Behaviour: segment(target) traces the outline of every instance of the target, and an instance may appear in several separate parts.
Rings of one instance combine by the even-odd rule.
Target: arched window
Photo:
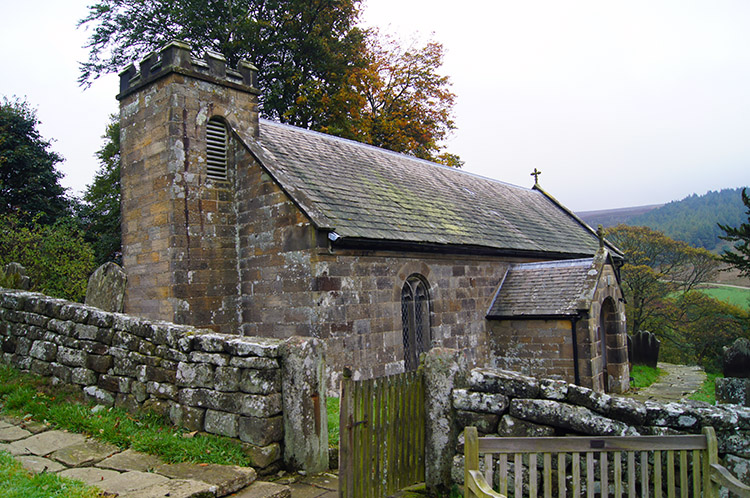
[[[614,302],[611,297],[607,297],[601,304],[600,316],[600,320],[597,337],[600,343],[602,359],[603,382],[605,393],[610,391],[609,381],[610,353],[617,347],[618,319]]]
[[[216,118],[211,118],[207,124],[206,140],[207,148],[207,177],[216,180],[227,180],[227,164],[228,134],[226,126],[222,121]]]
[[[429,349],[431,341],[430,322],[430,305],[427,285],[421,276],[415,274],[409,277],[404,284],[401,295],[402,324],[405,367],[406,371],[415,370],[419,363],[419,355]]]

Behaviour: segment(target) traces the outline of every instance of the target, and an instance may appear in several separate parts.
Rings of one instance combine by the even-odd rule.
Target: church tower
[[[138,70],[132,64],[120,74],[121,165],[123,261],[128,277],[125,312],[155,319],[206,326],[225,333],[237,333],[238,322],[239,282],[237,214],[234,183],[236,178],[234,130],[241,130],[247,135],[258,137],[258,108],[257,69],[242,60],[235,69],[230,69],[221,55],[208,52],[203,60],[192,58],[190,45],[180,42],[171,43],[143,59]]]

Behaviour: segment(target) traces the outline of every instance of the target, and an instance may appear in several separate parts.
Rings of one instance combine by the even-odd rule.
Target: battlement
[[[203,59],[193,58],[191,54],[192,46],[185,42],[176,40],[169,43],[157,52],[152,52],[142,59],[138,70],[134,64],[130,64],[120,74],[120,92],[117,98],[119,100],[160,78],[174,72],[189,76],[250,93],[259,94],[257,87],[257,68],[250,63],[244,60],[239,61],[235,70],[227,66],[226,58],[216,52],[206,51]]]

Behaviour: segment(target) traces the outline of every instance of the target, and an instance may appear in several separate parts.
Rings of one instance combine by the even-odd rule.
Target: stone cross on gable
[[[535,168],[531,175],[535,177],[535,185],[539,184],[538,183],[538,178],[540,174],[543,173],[536,168]]]

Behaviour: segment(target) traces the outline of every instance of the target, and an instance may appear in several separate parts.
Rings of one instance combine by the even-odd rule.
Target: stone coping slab
[[[23,439],[32,435],[32,433],[26,430],[19,427],[13,426],[8,426],[6,427],[0,427],[0,442],[13,442],[18,440]]]

